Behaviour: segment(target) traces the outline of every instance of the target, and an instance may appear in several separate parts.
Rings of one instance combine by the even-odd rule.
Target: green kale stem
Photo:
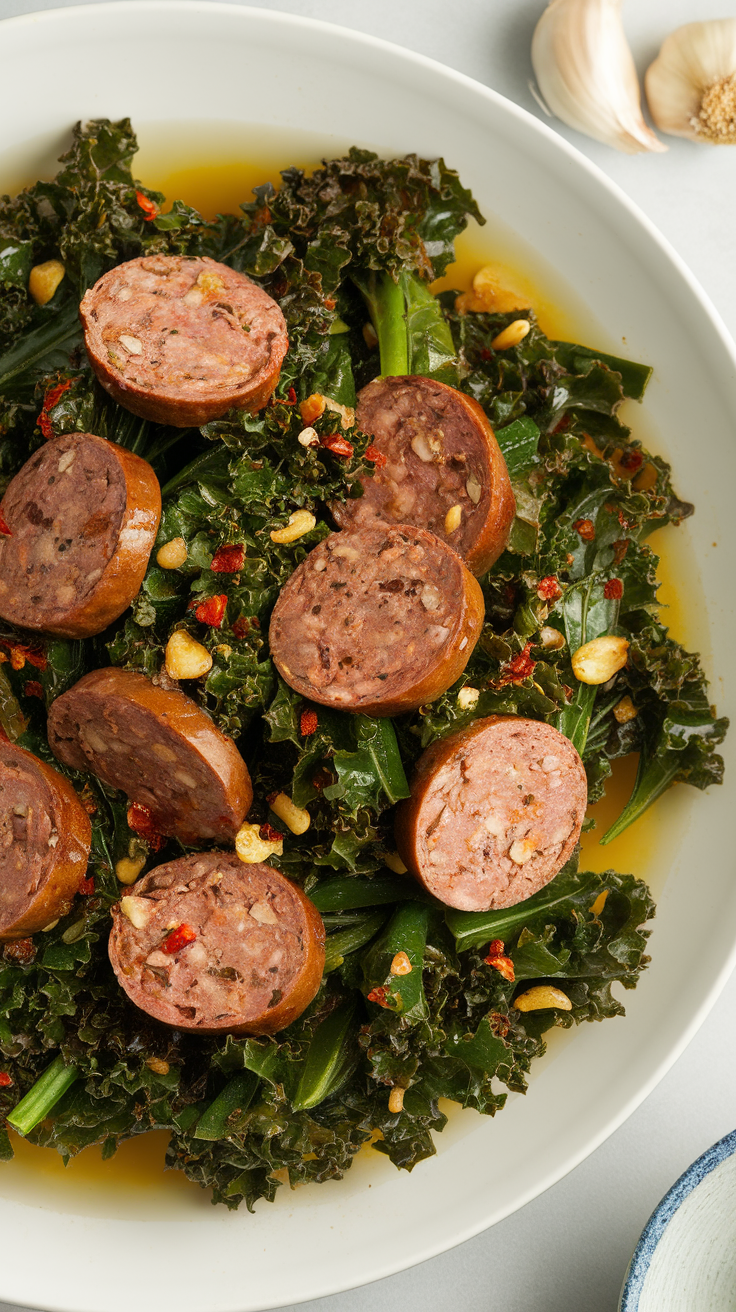
[[[594,702],[596,697],[597,687],[579,682],[573,701],[562,709],[557,716],[557,729],[567,737],[582,757],[586,747]]]
[[[38,1124],[47,1117],[61,1098],[80,1076],[77,1067],[66,1065],[61,1054],[51,1064],[38,1079],[25,1096],[7,1117],[7,1121],[18,1133],[25,1136]]]
[[[366,302],[372,322],[378,337],[380,357],[380,371],[382,376],[394,376],[407,375],[410,371],[405,298],[402,286],[388,274],[379,275],[372,271],[367,278],[356,282]]]
[[[27,370],[36,365],[51,352],[67,345],[71,350],[71,345],[81,341],[81,330],[79,322],[78,305],[75,299],[38,328],[20,337],[0,359],[0,392]]]
[[[369,879],[352,876],[334,878],[322,883],[310,893],[310,898],[321,913],[337,912],[373,906],[421,897],[420,888],[406,877],[379,875]]]
[[[292,1106],[295,1111],[306,1110],[318,1105],[339,1088],[355,1067],[356,1062],[351,1050],[355,1047],[354,1025],[355,1001],[353,996],[341,1004],[319,1025],[311,1042]]]
[[[360,921],[343,930],[335,932],[327,937],[325,948],[325,962],[324,973],[327,974],[340,966],[346,956],[369,943],[386,922],[386,912],[380,911],[366,917]]]
[[[194,1134],[195,1139],[213,1141],[227,1137],[229,1119],[236,1111],[245,1112],[252,1101],[259,1084],[259,1079],[253,1072],[247,1071],[234,1077],[225,1087],[217,1097],[206,1109],[198,1121]]]

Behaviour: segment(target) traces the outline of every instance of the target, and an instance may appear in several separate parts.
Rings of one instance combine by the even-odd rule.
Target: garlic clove
[[[629,154],[668,149],[644,123],[641,111],[638,79],[621,20],[621,0],[552,0],[536,26],[532,43],[532,61],[540,91],[551,111],[565,123],[593,138]]]
[[[708,144],[736,144],[736,18],[689,23],[677,29],[666,38],[657,57],[647,70],[645,81],[648,104],[655,123],[664,132]]]

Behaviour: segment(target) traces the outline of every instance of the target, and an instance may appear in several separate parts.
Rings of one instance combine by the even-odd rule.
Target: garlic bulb
[[[621,0],[552,0],[536,26],[532,44],[532,61],[540,91],[551,111],[573,128],[629,154],[668,149],[646,125],[641,114],[638,79],[621,20]]]
[[[657,58],[648,69],[646,76],[647,98],[654,122],[665,132],[712,144],[736,144],[736,17],[688,24],[674,31],[665,41]]]

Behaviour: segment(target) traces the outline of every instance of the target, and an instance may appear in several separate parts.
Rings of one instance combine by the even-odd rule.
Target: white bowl
[[[604,343],[656,367],[646,406],[677,472],[677,487],[699,510],[682,538],[696,565],[686,576],[703,604],[702,648],[713,653],[714,695],[725,713],[733,691],[720,680],[736,644],[733,606],[736,356],[724,328],[687,271],[648,222],[600,172],[550,130],[499,96],[453,71],[373,39],[288,15],[212,3],[129,1],[17,17],[2,24],[3,73],[0,102],[5,144],[0,174],[22,167],[27,177],[77,118],[130,115],[134,123],[175,122],[247,123],[299,133],[306,129],[330,151],[338,141],[375,144],[387,153],[442,154],[473,190],[483,210],[504,220],[559,273],[605,327]],[[717,995],[736,956],[736,881],[733,877],[733,808],[724,789],[703,798],[682,787],[661,803],[660,844],[647,863],[647,874],[662,893],[652,946],[653,964],[635,994],[626,994],[627,1019],[584,1028],[540,1065],[527,1098],[514,1097],[497,1121],[457,1114],[438,1141],[438,1155],[408,1176],[374,1154],[361,1156],[343,1182],[281,1192],[276,1204],[234,1214],[204,1206],[194,1190],[174,1213],[141,1194],[127,1210],[119,1199],[95,1193],[86,1198],[29,1186],[20,1202],[0,1179],[0,1298],[77,1312],[194,1312],[244,1312],[320,1296],[397,1271],[464,1240],[523,1205],[582,1160],[633,1111],[680,1053]]]
[[[736,1278],[736,1134],[735,1130],[712,1146],[685,1171],[657,1206],[642,1233],[629,1267],[620,1299],[619,1312],[731,1312],[735,1304]]]

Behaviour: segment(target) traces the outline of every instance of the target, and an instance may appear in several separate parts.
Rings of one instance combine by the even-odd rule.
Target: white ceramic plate
[[[483,210],[498,214],[546,259],[604,325],[608,343],[656,368],[646,404],[677,472],[677,486],[699,509],[685,532],[700,573],[703,606],[702,648],[715,653],[711,671],[721,711],[727,711],[732,689],[720,680],[736,647],[733,606],[736,356],[724,328],[687,271],[643,216],[583,157],[525,112],[457,73],[376,40],[287,15],[212,3],[126,2],[11,18],[1,28],[0,118],[5,140],[0,175],[23,164],[26,177],[79,117],[130,115],[134,122],[235,122],[314,133],[328,152],[337,139],[377,145],[387,153],[443,154],[472,188]],[[527,1099],[516,1097],[495,1122],[470,1113],[455,1117],[438,1143],[438,1156],[407,1175],[363,1156],[342,1182],[281,1193],[276,1206],[260,1205],[255,1216],[209,1208],[195,1195],[172,1214],[142,1198],[122,1216],[114,1199],[60,1202],[42,1189],[9,1199],[0,1170],[0,1297],[12,1302],[77,1312],[244,1312],[312,1298],[389,1274],[448,1248],[511,1213],[574,1167],[627,1117],[670,1066],[704,1017],[732,966],[736,936],[736,881],[733,877],[733,806],[725,789],[704,798],[683,788],[662,803],[661,847],[649,859],[648,875],[663,890],[652,948],[654,963],[635,994],[626,995],[627,1019],[584,1028],[543,1063]]]

